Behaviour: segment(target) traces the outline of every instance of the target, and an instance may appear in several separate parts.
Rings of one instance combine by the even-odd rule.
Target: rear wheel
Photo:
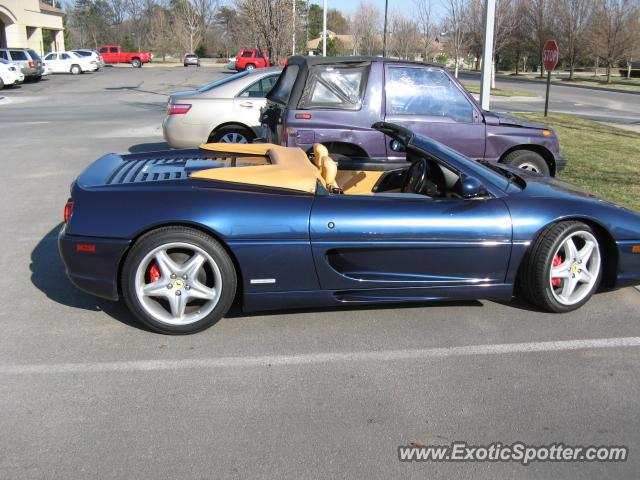
[[[141,237],[130,251],[123,266],[121,282],[123,295],[130,310],[146,325],[155,331],[171,334],[184,334],[195,333],[211,326],[227,313],[235,297],[237,278],[233,263],[224,248],[211,237],[199,231],[183,227],[166,227],[151,232]]]
[[[245,70],[251,71],[252,70],[256,68],[254,64],[247,64],[245,68]]]
[[[599,243],[592,229],[582,222],[563,222],[551,226],[540,235],[523,262],[519,275],[519,283],[523,294],[532,303],[548,311],[559,313],[575,310],[587,302],[599,286],[602,275],[602,257]]]
[[[519,168],[543,174],[547,176],[550,175],[550,169],[545,159],[538,153],[528,150],[516,150],[506,155],[502,162],[513,166]]]
[[[246,128],[239,126],[226,126],[219,129],[212,134],[210,138],[210,142],[233,143],[250,143],[256,137],[251,131]]]
[[[77,75],[83,72],[80,66],[76,64],[73,64],[70,69],[70,73],[74,75]]]
[[[133,60],[132,58],[131,65],[135,68],[140,68],[142,65],[141,61],[139,59],[135,58]]]

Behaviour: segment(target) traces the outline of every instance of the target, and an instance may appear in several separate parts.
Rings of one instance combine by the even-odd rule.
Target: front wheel
[[[508,154],[502,161],[502,163],[509,164],[515,167],[549,176],[550,174],[550,169],[545,159],[538,153],[528,150],[517,150]]]
[[[145,325],[158,332],[170,334],[191,334],[210,327],[227,313],[235,297],[237,278],[233,262],[223,247],[211,237],[199,231],[183,227],[164,227],[146,234],[139,239],[129,253],[123,266],[121,281],[123,296],[128,307]]]
[[[602,259],[600,245],[592,228],[581,222],[573,221],[559,223],[551,226],[544,231],[532,246],[523,263],[519,275],[519,283],[524,296],[532,303],[550,312],[560,313],[575,310],[585,304],[598,288],[602,275]]]
[[[135,58],[133,59],[132,59],[131,63],[134,68],[140,68],[142,65],[141,61],[139,59]]]

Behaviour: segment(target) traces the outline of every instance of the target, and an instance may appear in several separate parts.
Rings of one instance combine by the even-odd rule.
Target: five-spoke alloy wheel
[[[211,237],[199,231],[181,227],[166,227],[146,234],[138,240],[127,257],[123,267],[122,280],[123,294],[128,305],[141,321],[156,331],[178,334],[191,333],[207,328],[221,318],[229,310],[235,294],[237,280],[233,263],[222,246]]]
[[[600,244],[593,229],[584,223],[575,221],[568,221],[552,225],[545,230],[532,245],[520,269],[518,282],[521,291],[529,301],[550,312],[567,312],[577,309],[589,300],[600,284],[603,261]]]

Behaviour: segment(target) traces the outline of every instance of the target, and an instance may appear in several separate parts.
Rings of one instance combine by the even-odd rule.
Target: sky
[[[336,8],[346,14],[349,14],[356,10],[357,7],[361,0],[327,0],[327,8]],[[389,12],[398,11],[402,13],[408,14],[415,8],[414,0],[389,0]],[[441,0],[432,0],[432,12],[436,20],[443,16],[444,8]],[[385,4],[385,0],[365,0],[377,6],[381,12],[384,12]],[[321,6],[323,2],[320,0],[310,0],[310,3],[315,3]]]

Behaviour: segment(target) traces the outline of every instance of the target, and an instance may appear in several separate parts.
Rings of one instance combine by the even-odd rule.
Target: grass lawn
[[[517,113],[516,115],[546,124],[555,130],[560,140],[561,152],[567,159],[567,168],[559,174],[560,178],[576,185],[591,193],[636,210],[640,210],[640,134],[633,132],[563,114],[551,114],[545,118],[542,113]]]
[[[516,91],[509,90],[503,89],[491,89],[491,96],[516,97],[520,96],[525,97],[537,97],[537,95],[533,93]],[[463,86],[472,94],[480,94],[480,87],[472,84],[468,84],[463,82]]]

